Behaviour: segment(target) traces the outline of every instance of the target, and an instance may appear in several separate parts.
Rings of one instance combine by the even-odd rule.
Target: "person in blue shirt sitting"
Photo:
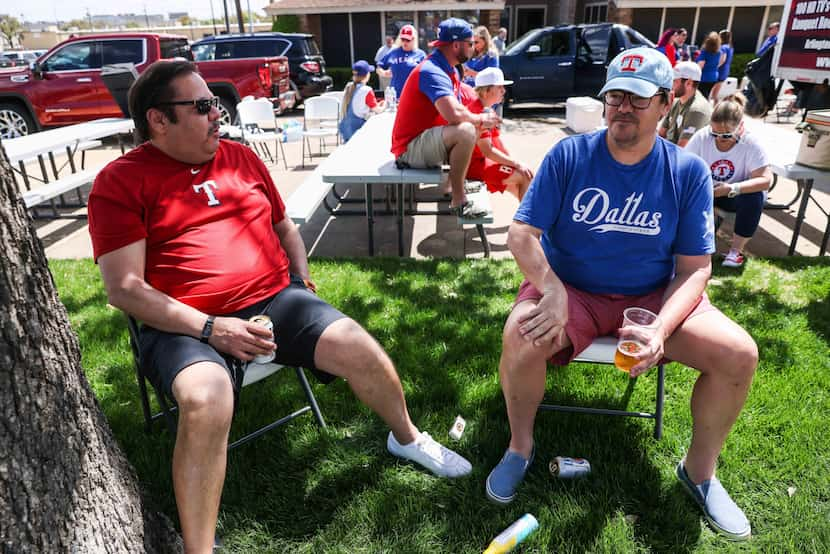
[[[525,278],[504,328],[499,372],[511,434],[508,449],[486,480],[486,496],[496,503],[510,503],[533,461],[537,446],[533,437],[534,420],[545,391],[547,361],[566,365],[598,337],[618,333],[626,307],[641,307],[660,315],[657,331],[634,356],[639,361],[629,372],[635,378],[667,357],[700,371],[691,396],[691,446],[676,467],[677,479],[703,510],[705,517],[715,530],[737,541],[751,537],[749,521],[714,474],[719,453],[746,400],[758,360],[757,346],[747,332],[709,303],[705,290],[711,273],[711,255],[714,251],[713,190],[710,170],[700,158],[657,136],[657,122],[668,114],[673,98],[673,71],[664,54],[650,47],[624,50],[611,61],[600,96],[605,104],[606,130],[563,138],[548,152],[523,199],[509,228],[507,244]]]
[[[378,102],[371,87],[367,84],[370,74],[375,68],[363,60],[358,60],[353,66],[353,81],[346,85],[340,109],[340,122],[338,126],[343,142],[347,142],[356,131],[360,129],[371,114],[383,111],[385,107],[385,100]]]
[[[426,58],[426,53],[418,47],[418,35],[413,25],[404,25],[401,29],[396,43],[396,47],[389,51],[378,64],[377,73],[383,77],[391,77],[391,85],[395,90],[398,100],[400,100],[406,81],[413,69]]]
[[[488,67],[499,67],[498,51],[487,28],[482,25],[474,29],[473,34],[474,43],[473,50],[473,55],[467,62],[463,64],[464,70],[464,82],[470,86],[475,86],[475,76],[482,70]]]

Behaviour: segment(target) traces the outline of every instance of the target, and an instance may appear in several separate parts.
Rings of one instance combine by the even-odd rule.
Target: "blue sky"
[[[3,2],[4,6],[0,8],[0,13],[5,13],[26,21],[47,20],[45,21],[78,19],[85,17],[87,10],[94,15],[129,13],[143,14],[145,10],[150,14],[186,11],[197,18],[209,18],[211,13],[211,1],[216,18],[223,18],[223,0],[119,0],[115,2],[111,0],[26,0],[10,9],[9,3]],[[261,8],[269,4],[269,0],[241,0],[242,10],[247,11],[249,2],[252,12],[263,13]],[[235,0],[226,0],[230,14],[235,12]]]

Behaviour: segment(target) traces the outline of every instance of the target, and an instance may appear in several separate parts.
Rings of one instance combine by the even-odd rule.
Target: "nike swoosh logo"
[[[190,170],[193,175],[198,174],[200,171],[200,169],[192,169]]]

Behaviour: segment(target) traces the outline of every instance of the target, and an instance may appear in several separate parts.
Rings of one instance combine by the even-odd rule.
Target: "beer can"
[[[455,440],[460,440],[466,426],[465,420],[458,414],[449,432],[450,437]]]
[[[573,479],[585,477],[591,472],[591,468],[590,463],[585,459],[556,456],[549,464],[549,471],[555,477],[562,479]]]
[[[250,322],[255,323],[264,327],[273,333],[273,323],[270,317],[262,314],[252,316],[249,320]],[[263,364],[271,362],[275,357],[275,352],[273,351],[267,354],[255,356],[251,362],[258,364]]]

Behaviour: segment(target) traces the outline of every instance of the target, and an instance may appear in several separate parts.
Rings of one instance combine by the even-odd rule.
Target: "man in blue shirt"
[[[768,27],[768,35],[764,42],[756,53],[756,57],[761,57],[767,50],[774,47],[777,42],[777,36],[780,29],[780,22],[772,22]]]
[[[693,422],[691,447],[675,469],[678,477],[716,530],[738,541],[750,537],[750,524],[715,476],[715,464],[720,450],[745,401],[757,363],[757,346],[747,333],[710,304],[704,291],[711,272],[710,254],[714,251],[712,184],[708,168],[701,159],[656,136],[656,126],[671,106],[673,73],[667,58],[656,49],[640,48],[623,51],[610,63],[606,83],[600,93],[606,105],[607,130],[563,139],[548,153],[522,202],[509,229],[508,245],[525,277],[503,332],[503,350],[499,368],[511,433],[509,448],[486,480],[486,494],[491,500],[505,504],[513,500],[535,453],[533,430],[535,415],[544,393],[547,360],[561,365],[573,359],[597,337],[615,333],[622,325],[622,309],[638,306],[659,314],[659,327],[635,357],[638,361],[630,370],[631,378],[641,375],[665,357],[695,368],[701,373],[690,400]]]

